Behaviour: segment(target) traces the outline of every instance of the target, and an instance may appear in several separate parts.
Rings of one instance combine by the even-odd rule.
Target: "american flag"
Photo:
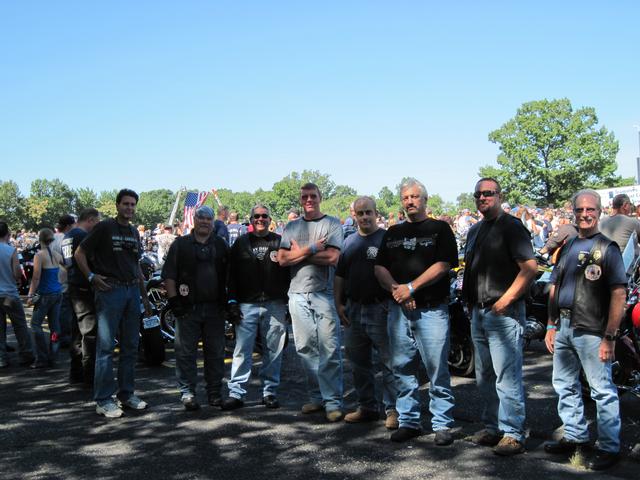
[[[193,228],[194,224],[193,220],[195,211],[203,204],[208,196],[209,192],[202,192],[196,193],[192,192],[188,192],[185,199],[184,206],[184,217],[183,228],[189,230]]]

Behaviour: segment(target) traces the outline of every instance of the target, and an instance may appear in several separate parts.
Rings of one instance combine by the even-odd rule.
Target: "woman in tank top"
[[[45,368],[54,366],[56,354],[58,350],[60,330],[59,319],[62,296],[62,286],[59,280],[60,269],[63,268],[63,259],[60,252],[52,251],[51,245],[54,240],[54,235],[52,229],[44,228],[39,232],[40,248],[34,259],[33,275],[26,304],[34,306],[31,322],[31,326],[34,336],[36,348],[36,359],[31,368]],[[42,326],[45,316],[48,320],[49,330],[49,337],[45,335]]]

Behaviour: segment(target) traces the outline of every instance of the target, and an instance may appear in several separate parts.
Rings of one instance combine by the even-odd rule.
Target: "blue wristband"
[[[412,284],[412,282],[410,282],[406,284],[406,285],[409,290],[410,295],[413,297],[415,290]]]
[[[546,329],[547,331],[552,330],[556,330],[557,328],[557,326],[555,325],[547,325]]]
[[[235,301],[237,300],[231,299],[229,301],[228,299],[228,304],[236,304],[239,302]]]

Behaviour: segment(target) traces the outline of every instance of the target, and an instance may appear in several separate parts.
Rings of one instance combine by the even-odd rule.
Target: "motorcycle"
[[[475,369],[474,347],[471,335],[470,314],[462,298],[462,288],[464,272],[464,267],[451,271],[451,279],[449,311],[450,321],[450,348],[448,361],[450,373],[457,376],[471,377],[474,373]]]
[[[40,247],[38,243],[23,250],[17,254],[22,274],[18,287],[19,293],[21,295],[27,295],[29,290],[31,279],[33,275],[33,260]]]
[[[546,328],[548,316],[548,298],[551,285],[549,282],[551,274],[552,266],[546,258],[536,252],[535,255],[538,267],[538,271],[535,282],[531,286],[528,297],[526,301],[526,320],[525,329],[523,334],[524,342],[524,349],[528,348],[532,340],[536,340],[543,341],[546,334]]]

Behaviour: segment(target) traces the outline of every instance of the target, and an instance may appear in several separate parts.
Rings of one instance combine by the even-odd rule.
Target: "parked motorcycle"
[[[450,348],[448,360],[450,373],[454,375],[468,377],[473,376],[475,368],[474,347],[471,335],[470,317],[470,313],[462,299],[462,289],[464,272],[464,268],[451,271],[451,282],[449,311],[450,321]]]
[[[525,330],[523,334],[525,350],[529,346],[532,340],[536,340],[543,341],[546,334],[546,328],[548,316],[548,298],[551,285],[549,282],[552,270],[552,266],[546,258],[536,252],[535,254],[538,267],[538,271],[535,282],[531,286],[528,297],[526,301],[526,319]]]

